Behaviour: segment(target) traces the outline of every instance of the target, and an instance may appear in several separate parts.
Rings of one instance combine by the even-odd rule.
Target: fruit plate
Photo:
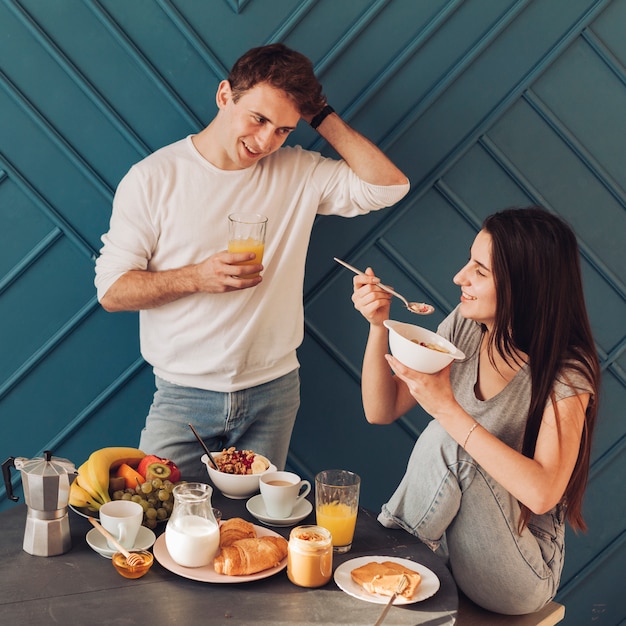
[[[76,507],[70,504],[69,503],[69,508],[74,512],[80,516],[87,518],[91,517],[99,520],[99,512],[90,510],[86,507]]]
[[[168,551],[165,541],[165,533],[162,533],[153,545],[153,553],[156,560],[165,568],[185,578],[202,582],[219,583],[238,583],[254,581],[270,577],[284,569],[288,563],[286,557],[280,562],[278,566],[264,570],[255,574],[243,576],[229,576],[216,573],[212,563],[204,567],[192,568],[185,567],[178,564],[173,560]],[[280,537],[280,535],[266,528],[254,524],[257,537],[270,536]]]
[[[387,604],[390,597],[375,593],[371,593],[352,580],[351,571],[370,562],[377,562],[392,561],[417,572],[423,578],[412,599],[408,599],[399,595],[394,602],[394,605],[410,604],[422,601],[432,596],[439,590],[440,582],[435,573],[421,564],[407,559],[389,556],[366,556],[352,559],[343,563],[335,569],[334,578],[335,582],[344,592],[358,599],[377,604]]]

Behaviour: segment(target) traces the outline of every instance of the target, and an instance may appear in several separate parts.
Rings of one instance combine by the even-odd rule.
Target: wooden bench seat
[[[565,615],[565,606],[555,602],[551,602],[538,612],[530,614],[515,616],[499,614],[488,611],[478,606],[459,592],[459,606],[456,626],[553,626],[562,620]]]

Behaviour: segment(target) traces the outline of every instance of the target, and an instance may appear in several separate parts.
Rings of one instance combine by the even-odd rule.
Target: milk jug
[[[174,501],[174,507],[166,526],[165,535],[166,546],[170,556],[179,565],[192,568],[205,566],[212,562],[219,548],[219,528],[211,506],[212,487],[203,483],[193,482],[179,484],[173,489]]]

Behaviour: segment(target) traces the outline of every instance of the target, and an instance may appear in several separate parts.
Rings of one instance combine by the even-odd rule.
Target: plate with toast
[[[434,572],[419,563],[403,558],[388,556],[365,556],[355,558],[345,562],[336,568],[334,575],[335,582],[344,592],[354,597],[371,603],[386,604],[395,591],[402,576],[406,576],[408,583],[404,587],[402,594],[398,595],[394,601],[394,605],[410,604],[424,600],[434,595],[440,587],[440,581]]]

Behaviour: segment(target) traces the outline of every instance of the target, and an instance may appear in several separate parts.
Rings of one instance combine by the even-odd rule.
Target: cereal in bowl
[[[224,473],[241,475],[261,473],[268,469],[270,463],[266,458],[249,450],[238,450],[234,447],[222,450],[221,454],[215,458],[216,463],[220,471]]]

